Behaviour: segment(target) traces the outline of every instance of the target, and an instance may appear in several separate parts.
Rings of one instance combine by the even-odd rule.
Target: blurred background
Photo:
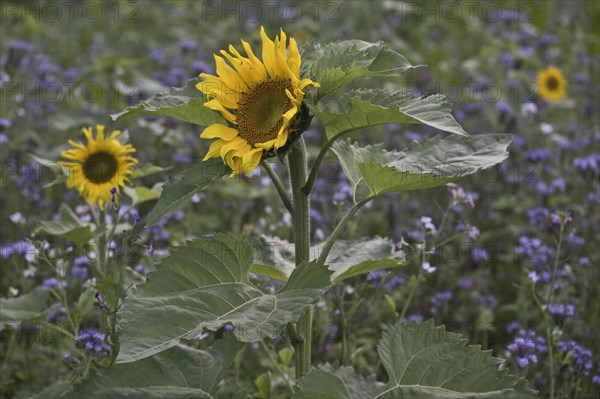
[[[177,176],[186,166],[203,158],[209,143],[198,138],[202,128],[161,117],[112,122],[109,116],[173,86],[181,86],[201,72],[214,73],[213,54],[232,44],[241,50],[241,37],[259,49],[259,27],[263,25],[272,38],[281,27],[301,43],[356,39],[384,42],[419,67],[393,82],[419,94],[445,93],[454,104],[452,113],[469,134],[514,133],[509,159],[497,167],[458,181],[456,186],[388,196],[363,209],[344,232],[344,238],[388,236],[406,251],[424,243],[435,249],[426,274],[419,260],[392,272],[376,272],[332,289],[320,304],[317,361],[331,361],[340,357],[340,341],[352,336],[353,347],[345,360],[364,373],[374,372],[374,348],[383,325],[398,319],[425,320],[430,318],[509,361],[505,368],[528,379],[547,398],[548,352],[543,317],[532,296],[531,287],[555,286],[557,293],[546,308],[553,319],[560,397],[597,397],[600,380],[599,314],[600,154],[600,5],[593,1],[340,1],[272,2],[268,1],[1,1],[0,6],[0,135],[2,166],[0,202],[0,297],[13,297],[42,285],[65,284],[68,296],[75,302],[92,275],[71,269],[57,281],[55,269],[39,261],[39,246],[50,244],[62,249],[63,242],[31,234],[40,221],[54,219],[61,203],[68,203],[82,221],[90,218],[89,208],[77,193],[56,180],[56,162],[68,139],[82,139],[81,127],[99,124],[127,131],[141,165],[152,164],[167,169],[136,182],[149,187]],[[141,250],[131,268],[146,271],[171,247],[200,234],[229,231],[252,238],[264,234],[289,239],[291,220],[266,175],[258,175],[214,185],[194,197],[190,205],[139,233],[144,244],[152,241],[156,252],[152,258]],[[16,342],[12,331],[0,337],[0,397],[27,397],[69,374],[68,357],[77,350],[69,340],[27,339],[25,328]],[[337,218],[350,204],[352,190],[333,155],[324,164],[312,198],[313,242],[323,241]],[[413,141],[443,133],[427,127],[388,125],[351,135],[363,144],[383,142],[388,149],[401,149]],[[551,65],[561,70],[567,81],[567,96],[557,103],[546,102],[538,93],[537,73]],[[261,356],[247,356],[236,366],[240,385],[253,387]],[[312,157],[324,142],[317,121],[304,135]],[[154,204],[147,201],[135,210],[143,219]],[[60,310],[45,317],[48,323],[60,323]],[[331,308],[356,309],[353,319]],[[406,310],[403,305],[412,291],[414,299]],[[390,82],[368,81],[374,88]],[[279,392],[275,380],[273,398]]]

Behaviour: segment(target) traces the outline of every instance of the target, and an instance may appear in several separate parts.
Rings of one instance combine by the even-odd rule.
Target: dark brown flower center
[[[557,78],[553,76],[549,77],[548,77],[546,81],[547,88],[552,91],[554,91],[558,89],[559,87],[559,82]]]
[[[97,184],[105,183],[111,181],[116,174],[118,167],[118,163],[114,156],[105,152],[99,152],[91,155],[83,164],[83,173],[86,179]]]
[[[238,104],[237,117],[239,135],[252,145],[267,142],[276,138],[283,123],[282,115],[292,108],[292,103],[285,93],[287,89],[292,91],[292,85],[290,79],[278,79],[261,82],[249,88],[249,90],[243,94]]]

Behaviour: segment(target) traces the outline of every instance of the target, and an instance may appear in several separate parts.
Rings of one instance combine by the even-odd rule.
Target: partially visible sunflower
[[[255,56],[249,44],[242,39],[242,43],[247,57],[242,56],[231,44],[228,52],[221,50],[221,54],[228,60],[231,66],[221,57],[215,54],[216,70],[217,76],[203,73],[199,76],[205,79],[195,86],[210,98],[204,105],[209,108],[220,112],[231,126],[216,123],[207,127],[199,137],[207,139],[219,139],[212,143],[204,160],[220,156],[232,170],[232,175],[243,173],[250,174],[258,165],[264,152],[281,148],[288,142],[290,128],[300,110],[305,88],[310,85],[318,87],[317,83],[309,79],[300,79],[300,68],[301,58],[295,38],[289,38],[289,49],[286,50],[286,35],[282,29],[274,42],[266,36],[265,30],[261,26],[262,50],[262,61]]]
[[[537,81],[540,96],[546,100],[554,102],[560,102],[566,95],[566,88],[567,82],[561,70],[553,66],[547,68],[538,72]]]
[[[87,201],[91,205],[99,204],[100,209],[104,210],[104,204],[110,201],[112,196],[111,190],[117,192],[129,182],[129,177],[133,172],[132,168],[139,161],[129,155],[137,150],[130,144],[123,144],[116,139],[121,132],[113,131],[107,139],[104,135],[104,126],[96,125],[97,134],[94,140],[91,126],[82,130],[88,141],[87,146],[71,140],[67,141],[73,148],[61,152],[61,156],[71,161],[61,161],[60,164],[66,166],[68,175],[67,188],[76,187],[79,192]]]

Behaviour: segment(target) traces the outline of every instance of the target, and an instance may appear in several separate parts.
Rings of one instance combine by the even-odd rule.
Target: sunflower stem
[[[100,231],[99,242],[99,257],[100,269],[104,275],[104,278],[107,278],[109,270],[108,271],[107,254],[107,239],[105,230],[106,228],[106,214],[104,210],[100,210],[99,221],[100,225],[99,226]]]
[[[292,215],[293,213],[293,206],[292,201],[283,183],[279,177],[271,167],[267,161],[264,159],[261,163],[263,167],[272,180],[277,191],[284,205]]]
[[[296,267],[309,260],[310,238],[310,205],[309,194],[302,192],[302,187],[306,184],[307,176],[307,165],[305,144],[303,138],[299,138],[291,147],[289,153],[289,166],[293,197],[293,210],[292,214],[295,248],[295,253]],[[298,322],[298,326],[299,334],[302,338],[295,348],[296,350],[296,378],[301,377],[305,373],[310,372],[311,362],[313,307],[311,306],[301,318]]]
[[[310,195],[316,181],[320,166],[320,165],[328,152],[331,146],[334,142],[334,140],[329,140],[325,145],[320,151],[311,168],[309,176],[305,185],[303,185],[302,190],[306,195]]]

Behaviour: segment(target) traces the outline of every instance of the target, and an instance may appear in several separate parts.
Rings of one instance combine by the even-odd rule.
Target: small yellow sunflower
[[[557,102],[561,101],[566,95],[566,88],[567,82],[561,70],[553,66],[547,68],[538,72],[537,78],[537,82],[539,89],[539,93],[542,98],[548,101]]]
[[[61,161],[60,164],[66,166],[68,175],[67,188],[76,187],[79,192],[87,201],[91,205],[99,204],[100,209],[104,210],[104,204],[111,200],[113,189],[117,192],[129,182],[129,177],[133,172],[132,168],[138,161],[129,155],[137,150],[130,144],[123,145],[116,139],[121,132],[113,131],[107,139],[104,135],[104,126],[96,125],[97,135],[94,139],[91,127],[82,129],[88,141],[87,147],[72,140],[67,141],[73,148],[61,152],[61,156],[71,161]]]
[[[286,35],[282,29],[274,42],[266,36],[265,30],[261,26],[262,50],[262,61],[256,57],[248,43],[242,40],[242,44],[247,57],[242,56],[231,44],[228,52],[221,50],[221,54],[228,60],[231,66],[221,57],[215,54],[216,70],[217,76],[203,73],[199,76],[205,79],[195,86],[211,100],[203,104],[212,110],[219,111],[231,126],[216,123],[207,127],[199,137],[207,139],[218,139],[212,143],[204,160],[220,156],[232,170],[232,175],[243,173],[250,174],[258,165],[264,152],[281,148],[287,143],[290,127],[300,110],[305,88],[309,85],[318,87],[317,83],[309,79],[300,79],[300,68],[301,58],[295,38],[289,38],[289,48],[286,49]]]

